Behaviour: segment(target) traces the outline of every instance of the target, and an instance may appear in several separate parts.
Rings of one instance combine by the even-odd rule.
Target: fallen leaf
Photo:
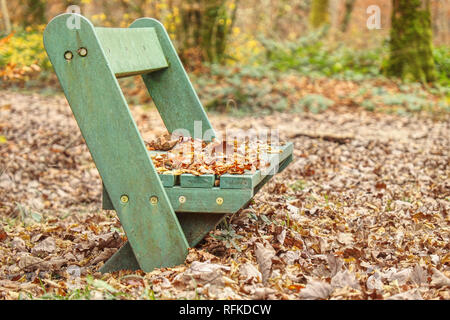
[[[4,241],[5,239],[6,241],[7,235],[7,234],[1,226],[0,228],[0,242]]]
[[[49,254],[55,251],[56,247],[54,239],[51,237],[47,237],[47,238],[40,242],[31,249],[31,253],[34,255],[47,254]]]
[[[354,239],[352,234],[350,233],[339,233],[337,240],[341,243],[345,245],[350,245],[354,243]]]
[[[382,290],[383,288],[383,284],[380,278],[381,278],[380,274],[376,272],[373,275],[369,276],[366,282],[366,285],[369,290]]]
[[[450,286],[450,279],[444,275],[444,274],[435,268],[432,268],[433,274],[432,276],[430,285],[433,286],[437,287]]]
[[[417,263],[414,267],[412,272],[411,273],[411,278],[416,284],[420,286],[422,283],[426,283],[427,277],[426,271]]]
[[[266,282],[268,278],[270,278],[272,266],[272,259],[275,255],[275,251],[271,245],[267,243],[265,245],[261,243],[256,243],[255,245],[256,247],[255,252],[257,263],[258,261],[259,268],[262,274],[262,279],[264,284]]]
[[[321,281],[310,281],[312,282],[308,282],[307,286],[303,289],[300,292],[300,297],[304,299],[310,300],[323,299],[327,299],[330,295],[332,293],[333,289],[331,285],[325,282]]]
[[[360,289],[360,285],[357,279],[356,278],[354,273],[351,273],[347,270],[343,271],[340,271],[335,274],[331,280],[331,286],[334,288],[342,288],[347,286],[356,289]]]
[[[262,275],[260,271],[253,265],[250,263],[244,263],[246,264],[242,264],[239,268],[239,272],[243,279],[245,283],[250,283],[262,281]]]
[[[421,295],[418,291],[417,289],[413,289],[411,290],[397,294],[387,298],[386,300],[423,300],[422,296]]]

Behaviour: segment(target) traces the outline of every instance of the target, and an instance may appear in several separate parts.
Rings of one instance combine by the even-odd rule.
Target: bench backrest
[[[96,27],[95,31],[112,70],[117,77],[123,77],[148,73],[169,67],[161,47],[155,29],[153,28],[102,28]]]

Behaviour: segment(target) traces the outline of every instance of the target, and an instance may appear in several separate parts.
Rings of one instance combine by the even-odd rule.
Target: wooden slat
[[[240,209],[252,198],[253,190],[246,189],[242,190],[233,189],[209,188],[183,188],[179,186],[172,187],[166,187],[165,190],[173,208],[177,212],[219,213],[234,213]],[[105,188],[103,188],[103,210],[114,210],[114,206],[110,203],[108,194]],[[218,197],[223,198],[223,202],[220,206],[217,202]],[[185,203],[180,203],[180,198],[182,195],[185,199]]]
[[[158,175],[164,187],[173,187],[175,184],[176,180],[176,176],[172,174],[160,174]]]
[[[100,28],[95,28],[97,36],[104,51],[111,68],[117,77],[122,77],[147,73],[169,67],[165,58],[154,28],[137,28],[133,29],[127,28]]]
[[[260,181],[260,172],[259,170],[253,173],[249,172],[242,175],[232,174],[225,174],[220,177],[220,188],[227,189],[252,189],[256,186],[258,181]]]
[[[180,177],[180,186],[184,188],[210,188],[214,187],[215,175],[211,174],[207,174],[198,176],[191,174],[181,174]]]
[[[173,208],[176,212],[180,212],[229,213],[234,213],[244,206],[252,197],[253,193],[253,190],[222,189],[218,188],[184,188],[176,186],[174,187],[165,189]],[[224,200],[220,206],[217,202],[217,198],[221,197]],[[185,198],[185,202],[181,204],[180,199],[181,195]]]

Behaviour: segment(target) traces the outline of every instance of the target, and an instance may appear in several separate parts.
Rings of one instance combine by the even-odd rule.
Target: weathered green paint
[[[112,70],[117,77],[122,77],[140,74],[167,68],[168,64],[163,53],[154,28],[137,28],[133,29],[125,28],[100,28],[96,27],[95,31]]]
[[[160,178],[162,183],[164,187],[171,187],[175,185],[176,181],[176,176],[172,174],[159,174],[159,178]]]
[[[133,28],[154,28],[156,32],[165,56],[168,62],[170,67],[159,71],[143,75],[142,77],[167,129],[171,133],[178,129],[183,129],[191,135],[209,142],[215,135],[215,134],[199,99],[178,56],[176,51],[163,25],[157,20],[150,18],[141,18],[133,22],[130,27]],[[199,127],[198,132],[194,130],[196,123]]]
[[[186,188],[178,186],[174,186],[172,187],[166,187],[165,191],[173,208],[177,213],[181,212],[204,213],[214,212],[219,213],[234,213],[244,206],[251,198],[253,194],[251,189],[240,190],[236,189],[206,188]],[[102,204],[102,208],[105,210],[114,210],[114,207],[109,200],[108,192],[103,187]],[[219,205],[217,201],[218,196],[223,199],[223,203]],[[184,197],[185,201],[184,203],[180,203],[180,197]]]
[[[196,246],[211,230],[215,228],[226,215],[227,214],[218,214],[186,213],[177,213],[178,218],[185,234],[190,247]],[[129,242],[127,242],[98,270],[103,273],[112,272],[120,270],[136,270],[141,269],[135,257]]]
[[[184,188],[176,186],[171,188],[166,188],[166,192],[175,211],[178,212],[202,212],[206,213],[210,212],[221,213],[234,213],[244,206],[252,196],[252,190],[223,189],[219,188]],[[223,203],[219,205],[216,201],[219,197],[223,199]],[[185,202],[181,204],[180,199],[181,195],[185,198]]]
[[[144,144],[129,110],[114,73],[99,42],[92,24],[84,16],[76,15],[80,20],[80,29],[68,29],[65,22],[74,14],[63,14],[53,19],[48,25],[44,33],[44,44],[62,87],[100,174],[111,201],[118,215],[139,263],[143,270],[150,271],[156,267],[172,266],[183,262],[187,253],[188,244]],[[87,48],[88,54],[85,58],[75,53],[81,47]],[[72,60],[66,61],[63,54],[70,49],[74,54]],[[149,200],[152,195],[159,198],[157,205],[152,205]],[[126,204],[121,202],[121,195],[127,195],[129,200]]]
[[[220,188],[227,189],[253,189],[261,179],[261,175],[259,169],[253,173],[249,172],[242,175],[230,174],[223,174],[220,178]]]
[[[207,174],[198,176],[190,174],[181,174],[180,177],[180,186],[184,188],[212,188],[214,185],[215,179],[215,175],[213,174]]]

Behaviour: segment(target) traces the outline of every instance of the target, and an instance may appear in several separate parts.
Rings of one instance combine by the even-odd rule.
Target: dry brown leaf
[[[262,275],[262,279],[264,283],[265,283],[270,276],[272,271],[272,260],[275,256],[275,251],[271,245],[267,243],[265,244],[260,243],[256,243],[255,246],[255,255]]]
[[[248,284],[248,283],[252,283],[262,281],[262,275],[260,271],[253,265],[250,263],[244,263],[246,264],[242,264],[239,268],[239,272],[242,277],[244,282]]]
[[[55,251],[56,249],[56,245],[54,239],[51,237],[47,237],[47,238],[37,244],[31,249],[31,253],[35,255],[48,254],[49,254]]]
[[[1,242],[7,239],[7,234],[1,226],[0,227],[0,242]]]
[[[394,295],[387,298],[387,300],[423,300],[423,299],[421,295],[417,289],[413,289],[411,290]]]
[[[430,285],[432,286],[441,287],[446,286],[450,286],[450,279],[443,274],[442,272],[435,268],[432,268],[433,274],[432,276]]]
[[[356,289],[360,289],[360,285],[354,273],[352,273],[347,270],[343,271],[338,272],[332,277],[331,282],[331,286],[334,288],[342,288],[347,286]]]
[[[333,290],[332,286],[329,283],[321,281],[310,281],[312,282],[308,282],[307,286],[303,289],[300,292],[300,296],[302,299],[313,300],[322,299],[326,299],[329,297]]]

